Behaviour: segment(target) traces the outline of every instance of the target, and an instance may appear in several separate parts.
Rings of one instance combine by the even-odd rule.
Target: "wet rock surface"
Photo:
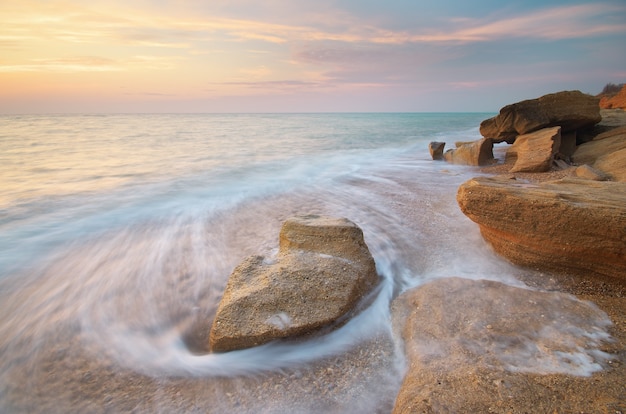
[[[276,259],[253,255],[236,267],[229,279],[210,332],[210,349],[216,353],[252,347],[278,339],[308,334],[339,321],[355,308],[361,299],[374,288],[378,280],[374,261],[364,241],[361,229],[347,219],[312,216],[302,216],[289,219],[284,224],[280,233],[280,247]]]
[[[620,367],[619,357],[603,351],[616,351],[603,345],[611,339],[601,328],[612,324],[604,313],[593,305],[563,293],[535,291],[491,281],[445,278],[405,292],[393,302],[393,326],[403,338],[409,369],[396,401],[393,413],[492,412],[504,413],[545,412],[619,412],[624,409],[623,383],[605,383],[602,389],[594,386],[606,373],[593,374],[605,367]],[[613,378],[619,377],[619,372],[613,372]]]

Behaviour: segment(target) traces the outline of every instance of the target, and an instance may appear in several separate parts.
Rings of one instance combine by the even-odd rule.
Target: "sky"
[[[596,95],[608,83],[626,83],[626,0],[577,1],[573,0],[476,1],[426,0],[173,0],[81,0],[41,1],[21,0],[0,2],[0,113],[122,113],[203,112],[495,112],[507,104],[563,90],[577,90]]]

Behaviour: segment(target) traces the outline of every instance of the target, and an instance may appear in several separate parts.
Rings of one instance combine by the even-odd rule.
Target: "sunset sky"
[[[131,112],[288,112],[377,111],[495,111],[508,103],[562,90],[576,89],[596,95],[607,82],[626,83],[626,0],[589,1],[564,1],[336,0],[210,0],[132,0],[86,0],[40,1],[2,1],[0,8],[0,113]]]

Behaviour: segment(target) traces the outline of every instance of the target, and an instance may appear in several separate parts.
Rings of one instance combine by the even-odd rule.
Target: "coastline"
[[[342,353],[310,363],[250,376],[224,377],[152,377],[140,374],[129,367],[117,365],[106,358],[94,358],[100,349],[86,347],[79,328],[69,323],[59,323],[49,342],[40,346],[33,360],[24,371],[10,376],[13,384],[10,394],[15,412],[96,412],[119,411],[152,412],[171,409],[176,412],[316,412],[367,412],[388,413],[393,410],[406,366],[401,358],[402,339],[382,334]],[[623,404],[613,404],[623,388],[626,375],[626,319],[623,286],[597,279],[582,281],[566,274],[542,273],[516,268],[513,276],[531,288],[551,292],[564,292],[594,303],[614,321],[608,331],[615,340],[601,349],[615,356],[601,370],[588,377],[513,373],[505,377],[515,388],[508,387],[506,395],[498,395],[503,405],[493,405],[492,412],[605,412],[608,400],[615,412],[624,411]],[[451,229],[444,205],[454,202],[454,189],[450,186],[435,194],[426,194],[417,182],[420,177],[406,177],[398,180],[400,190],[385,187],[384,195],[385,209],[391,209],[403,219],[402,225],[410,232],[424,234],[423,243],[428,244],[434,234],[451,232],[446,241],[458,233]],[[489,371],[482,371],[448,384],[446,391],[451,398],[477,399],[469,385],[487,390],[499,390],[503,376]],[[431,256],[436,250],[416,243],[408,254],[418,270],[427,262],[433,267],[440,266],[446,257]],[[570,173],[564,170],[545,173],[515,173],[521,179],[544,181],[558,178]],[[477,174],[496,175],[508,171],[507,165],[500,164],[471,170]],[[456,174],[454,170],[441,164],[441,174]],[[463,231],[476,226],[467,219],[467,225],[460,223]],[[424,218],[424,210],[442,214]],[[35,400],[44,404],[32,403],[34,389],[38,391]],[[445,277],[460,276],[453,271]]]
[[[497,367],[486,367],[482,365],[462,365],[460,369],[437,368],[436,363],[429,361],[424,364],[420,357],[415,357],[415,364],[408,374],[395,406],[394,413],[438,412],[442,407],[453,412],[460,409],[476,412],[522,413],[526,412],[583,413],[625,413],[626,407],[626,285],[623,281],[600,276],[574,275],[565,272],[531,271],[520,268],[515,277],[531,289],[543,292],[571,295],[598,308],[607,315],[612,324],[607,331],[612,339],[601,346],[600,351],[607,353],[611,357],[602,364],[602,369],[588,376],[510,372]],[[505,162],[504,148],[494,148],[494,157],[499,161],[495,164],[476,168],[477,174],[492,177],[499,176],[503,181],[512,180],[535,184],[573,176],[575,167],[544,172],[524,173],[509,173],[514,162]],[[396,305],[399,309],[396,324],[403,326],[405,340],[420,333],[406,321],[411,317],[410,303],[413,299],[419,304],[419,292],[413,292]],[[626,112],[619,110],[603,111],[603,127],[612,127],[626,125]],[[454,303],[458,298],[452,294],[446,299]],[[429,385],[434,380],[447,387]]]

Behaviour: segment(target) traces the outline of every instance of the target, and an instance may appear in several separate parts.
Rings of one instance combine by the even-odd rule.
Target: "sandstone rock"
[[[379,282],[374,261],[364,241],[361,229],[349,220],[315,216],[303,216],[289,219],[284,223],[280,233],[280,244],[278,256],[274,260],[258,256],[249,257],[234,270],[230,276],[210,332],[210,349],[215,352],[221,352],[251,347],[277,339],[301,335],[313,332],[331,324],[354,310],[357,304]]]
[[[548,127],[561,126],[564,133],[582,128],[591,127],[602,120],[599,105],[599,98],[584,94],[578,91],[565,91],[552,94],[545,95],[537,99],[526,100],[503,107],[497,116],[483,121],[480,126],[480,132],[484,137],[493,139],[495,143],[505,141],[512,143],[517,136]]]
[[[626,109],[626,85],[624,85],[620,91],[616,94],[612,96],[604,96],[600,98],[599,106],[604,109]]]
[[[577,131],[576,143],[579,145],[596,139],[600,139],[618,133],[617,129],[622,128],[626,128],[626,111],[621,109],[608,110],[603,108],[600,112],[603,120],[592,128]]]
[[[534,132],[518,136],[515,142],[508,151],[515,154],[516,161],[510,172],[544,172],[550,170],[556,154],[561,144],[561,127],[553,127],[544,129]],[[507,151],[507,159],[509,158]]]
[[[612,136],[608,138],[600,140],[594,140],[581,145],[576,150],[572,157],[573,162],[580,164],[588,164],[592,165],[600,157],[626,148],[626,134],[623,136]]]
[[[626,139],[626,125],[623,124],[626,123],[626,117],[624,117],[622,125],[609,127],[607,130],[593,137],[592,141],[599,141],[604,139],[618,137],[618,135],[622,139]]]
[[[402,336],[408,364],[408,370],[396,400],[393,413],[482,413],[493,412],[510,413],[571,411],[562,401],[569,398],[570,390],[552,389],[537,381],[537,377],[560,372],[567,373],[574,372],[580,362],[594,353],[601,344],[599,332],[611,323],[605,314],[594,306],[566,294],[554,292],[543,292],[508,286],[495,281],[448,278],[435,281],[403,293],[393,302],[392,309],[394,331]],[[603,397],[610,401],[618,400],[620,391],[609,389]],[[601,358],[585,362],[602,363]],[[577,375],[585,375],[584,369]]]
[[[457,200],[463,213],[479,225],[482,235],[493,247],[496,252],[514,263],[538,269],[570,273],[582,276],[593,274],[626,280],[626,189],[626,182],[602,182],[579,179],[566,179],[538,184],[512,183],[485,177],[477,177],[466,182],[458,189]]]
[[[626,127],[622,127],[611,130],[599,135],[593,140],[579,146],[572,157],[573,162],[580,164],[588,164],[610,176],[613,180],[622,181],[626,181]]]
[[[431,156],[433,160],[443,160],[443,151],[445,146],[445,142],[438,142],[434,141],[429,143],[429,151]]]
[[[612,180],[626,182],[626,147],[622,149],[605,155],[598,158],[594,164],[594,167],[609,176]]]
[[[608,177],[603,172],[596,169],[586,164],[580,166],[575,169],[575,176],[580,178],[592,180],[597,181],[605,181]]]
[[[461,165],[482,166],[487,165],[494,162],[493,151],[493,143],[491,139],[485,138],[476,141],[463,143],[456,143],[457,147],[456,149],[450,149],[444,153],[444,159],[448,162]]]

